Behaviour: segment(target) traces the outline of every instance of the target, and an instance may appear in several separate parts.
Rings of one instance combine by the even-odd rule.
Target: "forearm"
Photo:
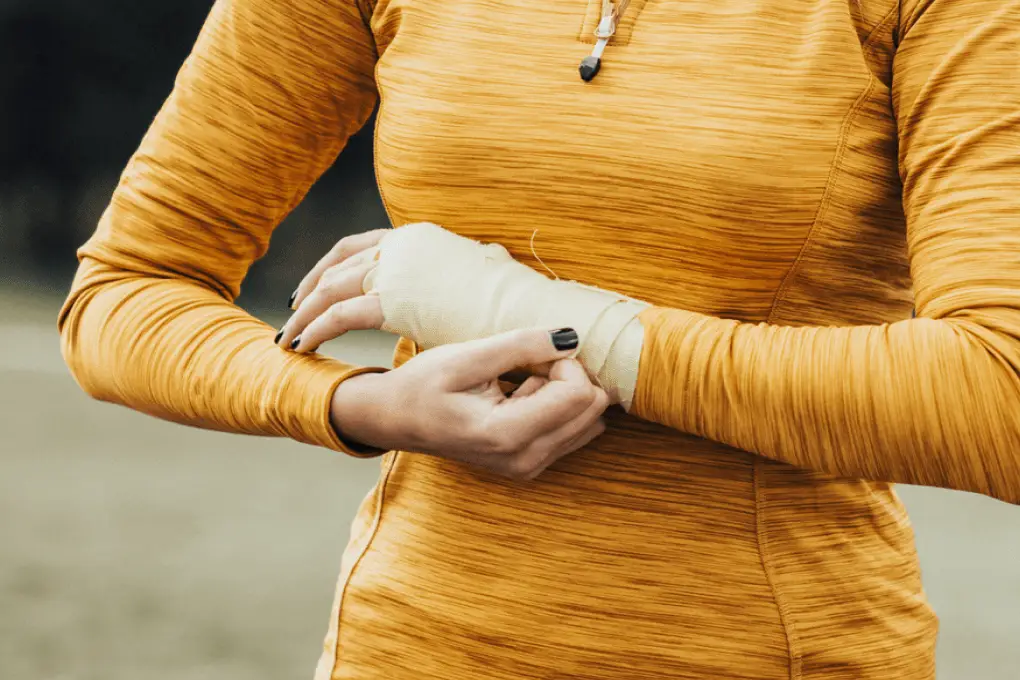
[[[1020,278],[1013,254],[1020,246],[1016,181],[1020,96],[1015,77],[1020,10],[1019,0],[908,0],[902,3],[890,92],[898,139],[897,150],[907,251],[918,318],[885,325],[846,327],[784,327],[728,321],[679,310],[655,309],[644,312],[645,335],[633,413],[639,416],[788,463],[834,475],[962,489],[1020,504]]]
[[[531,328],[571,328],[580,338],[577,356],[593,380],[606,390],[614,402],[629,406],[633,394],[641,333],[635,317],[649,305],[624,295],[570,281],[553,280],[515,260],[498,244],[484,244],[462,237],[433,224],[423,223],[402,226],[386,234],[379,243],[375,267],[365,277],[362,287],[367,294],[379,297],[383,320],[381,328],[410,339],[425,348],[483,338],[507,331]]]
[[[640,417],[797,466],[844,476],[952,488],[983,493],[1017,504],[1020,500],[1020,349],[1015,339],[1018,322],[1015,312],[992,313],[996,320],[920,318],[882,326],[792,328],[728,321],[682,311],[656,308],[641,314],[645,335],[633,413]]]
[[[350,135],[365,122],[375,102],[373,40],[358,5],[350,0],[304,0],[282,4],[264,0],[221,0],[216,2],[170,94],[125,170],[95,233],[78,253],[82,264],[60,319],[64,355],[79,384],[91,395],[171,420],[219,430],[289,437],[343,451],[344,447],[329,423],[329,403],[336,384],[359,369],[321,357],[289,355],[273,345],[273,331],[232,304],[251,264],[266,252],[271,234],[334,159]]]
[[[271,342],[275,331],[201,284],[182,279],[167,279],[126,272],[85,258],[60,318],[62,350],[72,373],[83,389],[95,398],[127,406],[154,416],[204,428],[250,434],[291,437],[299,441],[356,454],[360,452],[344,445],[330,423],[330,403],[335,387],[344,379],[366,370],[318,355],[298,355],[282,351]]]

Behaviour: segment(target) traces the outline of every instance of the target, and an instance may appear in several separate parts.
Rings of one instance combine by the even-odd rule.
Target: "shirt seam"
[[[879,34],[879,30],[885,27],[893,17],[898,17],[900,14],[900,0],[897,0],[887,12],[869,31],[862,44],[862,47],[867,48],[873,46],[876,38]]]
[[[380,528],[386,497],[386,492],[392,472],[401,453],[400,451],[394,451],[393,455],[383,471],[378,486],[376,507],[369,536],[354,562],[342,586],[338,599],[338,604],[336,618],[336,640],[333,652],[333,660],[327,678],[332,678],[340,661],[341,653],[341,638],[343,631],[343,623],[344,601],[348,592],[349,586],[354,579],[365,555],[369,552]]]
[[[769,545],[765,514],[767,495],[764,477],[764,460],[757,458],[753,462],[752,477],[754,494],[755,528],[758,551],[766,581],[776,606],[787,644],[789,671],[789,680],[800,680],[802,676],[802,650],[798,634],[785,596],[781,591],[775,567],[769,552]]]
[[[823,223],[832,199],[837,178],[841,172],[848,144],[850,132],[856,119],[864,104],[874,91],[878,80],[869,67],[867,70],[868,84],[848,110],[841,125],[835,156],[829,170],[822,197],[814,217],[798,253],[776,290],[765,323],[773,323],[776,314],[788,294],[795,276],[799,269],[819,229],[819,225]],[[862,50],[869,49],[874,40],[880,33],[879,29],[888,23],[891,18],[898,15],[898,6],[894,6],[872,30],[862,45]]]
[[[381,172],[379,149],[379,143],[380,131],[384,117],[385,100],[382,89],[377,87],[377,96],[376,119],[373,128],[373,146],[372,151],[374,175],[377,188],[383,208],[391,227],[396,227],[392,210],[388,201],[383,183]],[[378,74],[379,62],[377,60],[375,71],[375,82],[379,82]]]
[[[376,0],[353,0],[361,18],[370,39],[377,63],[381,55],[372,25],[376,4]]]
[[[848,144],[849,132],[861,108],[874,89],[875,79],[869,70],[869,83],[853,104],[844,118],[835,156],[829,171],[822,198],[801,247],[776,291],[766,319],[766,323],[773,323],[777,311],[789,292],[795,275],[799,270],[826,214],[832,198],[837,177],[840,173]]]

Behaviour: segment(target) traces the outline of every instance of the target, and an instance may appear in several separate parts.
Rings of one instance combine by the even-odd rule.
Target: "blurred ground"
[[[58,298],[0,291],[0,591],[0,680],[273,680],[310,678],[326,627],[337,569],[353,512],[376,475],[378,465],[283,441],[210,433],[164,423],[120,408],[91,402],[77,390],[61,362],[54,324]],[[942,619],[940,680],[1012,680],[1020,674],[1020,509],[973,495],[903,487],[916,527],[928,593]],[[328,350],[363,363],[387,363],[389,339],[363,334]]]

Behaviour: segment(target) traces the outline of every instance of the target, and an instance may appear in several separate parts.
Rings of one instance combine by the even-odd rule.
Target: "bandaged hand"
[[[344,239],[305,276],[292,301],[297,310],[276,339],[279,345],[298,351],[314,351],[320,344],[350,330],[376,328],[402,335],[424,348],[477,339],[520,328],[573,328],[580,338],[576,356],[591,378],[609,394],[612,401],[629,408],[636,382],[643,332],[636,315],[649,305],[612,292],[569,281],[555,280],[513,259],[505,248],[497,244],[484,244],[457,235],[431,223],[417,223],[396,229],[367,232]]]

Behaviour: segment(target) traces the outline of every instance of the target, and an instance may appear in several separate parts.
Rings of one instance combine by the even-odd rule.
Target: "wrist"
[[[644,338],[644,328],[638,315],[629,318],[622,328],[613,327],[613,335],[604,362],[592,379],[608,393],[612,403],[621,405],[625,411],[630,411],[635,392]]]
[[[381,410],[380,405],[386,373],[363,373],[351,377],[339,383],[332,396],[330,407],[330,421],[338,436],[355,451],[360,453],[365,449],[384,449],[388,448],[380,435]]]

